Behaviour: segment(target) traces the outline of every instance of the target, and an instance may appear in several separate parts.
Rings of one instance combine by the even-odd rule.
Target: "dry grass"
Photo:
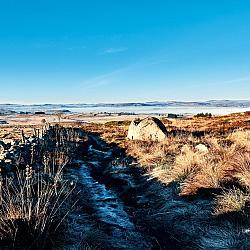
[[[250,151],[250,130],[239,130],[235,132],[233,132],[233,133],[229,135],[229,139],[234,142],[237,146],[243,148],[248,151]]]
[[[159,163],[170,163],[174,160],[175,156],[181,152],[181,149],[184,144],[185,143],[189,143],[189,141],[191,137],[187,138],[181,137],[182,136],[173,137],[171,136],[163,142],[160,143],[156,142],[134,141],[126,141],[125,145],[126,149],[126,152],[133,157],[137,159],[137,160],[142,166],[151,168],[153,165],[153,167],[159,165]]]
[[[249,195],[245,194],[242,190],[234,188],[227,191],[223,191],[223,193],[222,194],[217,196],[215,200],[216,207],[215,208],[214,214],[219,215],[217,214],[222,214],[232,212],[241,212],[245,207],[246,202],[249,200]]]
[[[13,242],[15,242],[17,237],[24,236],[35,241],[36,243],[40,244],[39,249],[42,249],[49,234],[56,230],[59,226],[63,218],[61,208],[64,202],[72,192],[72,188],[70,188],[67,182],[62,179],[62,171],[61,167],[56,173],[50,173],[49,175],[45,172],[34,173],[31,167],[27,166],[26,170],[21,172],[18,170],[16,183],[13,179],[8,178],[1,182],[0,199],[1,203],[0,220],[0,236],[1,240],[8,239]]]
[[[74,130],[65,130],[58,127],[50,129],[42,143],[37,148],[32,146],[31,156],[27,158],[29,162],[22,161],[22,155],[19,156],[16,163],[16,171],[9,177],[0,173],[0,237],[1,241],[0,246],[3,247],[11,245],[17,248],[30,248],[43,249],[49,247],[52,242],[53,234],[57,231],[74,204],[68,205],[69,198],[75,186],[63,179],[63,170],[70,160],[71,155],[70,153],[75,147],[75,142],[73,146],[68,140],[76,140],[77,135],[73,134]],[[26,164],[26,168],[21,170],[24,163]]]
[[[237,179],[238,181],[242,186],[248,188],[246,189],[250,189],[250,156],[248,156],[245,160],[245,165],[244,163],[239,167],[238,172],[234,175]]]
[[[219,139],[207,137],[204,138],[203,143],[208,146],[208,152],[201,152],[191,145],[184,145],[182,148],[181,153],[177,153],[172,164],[163,164],[152,170],[152,175],[161,181],[167,184],[171,182],[179,182],[181,187],[180,192],[181,195],[191,195],[196,194],[199,189],[219,188],[223,186],[223,184],[231,181],[233,182],[237,182],[245,187],[249,187],[250,165],[250,156],[249,131],[239,131],[231,134],[226,138],[227,144]]]

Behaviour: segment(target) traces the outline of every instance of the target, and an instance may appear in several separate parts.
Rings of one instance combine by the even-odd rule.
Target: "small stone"
[[[203,144],[197,144],[199,145],[195,146],[195,149],[200,152],[205,153],[207,153],[209,151],[207,146]]]

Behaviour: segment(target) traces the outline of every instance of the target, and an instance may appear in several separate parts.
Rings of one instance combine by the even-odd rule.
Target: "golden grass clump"
[[[194,150],[189,146],[185,145],[182,149],[180,154],[176,156],[175,163],[173,166],[164,166],[159,167],[154,170],[153,171],[152,175],[159,178],[162,182],[167,183],[169,183],[175,181],[182,183],[193,178],[198,171],[206,164],[206,161],[203,153]]]
[[[233,132],[229,137],[229,139],[233,141],[237,146],[241,146],[241,147],[246,149],[249,153],[250,151],[250,130],[240,130]]]
[[[243,155],[240,159],[238,163],[238,167],[237,171],[234,175],[234,176],[238,181],[241,185],[249,190],[250,190],[250,154],[246,154],[248,155]]]
[[[235,188],[228,190],[223,192],[222,194],[217,196],[215,200],[215,204],[216,204],[214,212],[215,216],[216,215],[233,212],[238,212],[242,211],[245,207],[246,201],[249,200],[249,196],[239,189]]]
[[[213,163],[206,161],[198,173],[191,179],[181,184],[181,195],[185,195],[196,194],[198,190],[203,189],[209,189],[220,188],[221,182],[222,178],[223,179],[221,171],[219,171],[218,166],[213,164]]]
[[[182,182],[188,179],[193,177],[201,168],[206,162],[204,155],[201,152],[193,150],[192,148],[188,146],[184,146],[182,149],[182,153],[176,157],[175,164],[171,174],[174,179]]]

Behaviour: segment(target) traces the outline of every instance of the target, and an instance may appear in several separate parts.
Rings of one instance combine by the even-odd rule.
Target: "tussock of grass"
[[[215,189],[220,188],[221,183],[220,183],[222,179],[220,171],[218,171],[218,166],[208,163],[210,162],[205,162],[202,166],[204,167],[191,179],[184,182],[181,186],[181,195],[187,195],[194,194],[200,189]]]
[[[246,156],[246,162],[239,167],[238,172],[234,175],[237,179],[240,184],[244,187],[246,187],[249,191],[250,187],[250,154],[247,158]]]
[[[242,148],[245,148],[245,150],[250,151],[250,130],[237,130],[239,131],[233,132],[230,136],[229,134],[229,139],[233,141],[234,143]]]
[[[216,205],[215,209],[214,214],[219,215],[217,214],[222,214],[232,212],[241,212],[245,207],[246,201],[249,200],[249,196],[239,189],[235,188],[225,191],[223,191],[222,194],[217,196],[215,200]]]

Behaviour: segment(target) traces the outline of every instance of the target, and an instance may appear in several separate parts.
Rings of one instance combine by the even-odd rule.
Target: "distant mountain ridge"
[[[136,102],[114,103],[101,103],[89,104],[85,103],[73,104],[29,104],[0,104],[0,109],[9,109],[22,108],[26,108],[51,109],[58,109],[58,108],[62,109],[73,108],[96,107],[116,107],[143,106],[155,106],[184,107],[240,107],[246,107],[246,108],[250,107],[250,100],[211,100],[207,101],[190,102],[184,101],[162,101],[140,102]]]
[[[126,106],[166,106],[171,107],[169,106],[176,107],[193,107],[191,106],[198,107],[205,107],[203,106],[212,107],[246,107],[246,108],[250,107],[250,100],[209,100],[211,101],[197,102],[191,102],[179,101],[175,101],[157,102],[159,101],[151,102],[140,102],[136,103],[131,102],[127,103],[123,103],[105,104],[99,103],[101,104],[91,104],[94,106],[115,106],[119,107]]]
[[[114,103],[103,103],[89,104],[85,103],[75,104],[33,104],[29,105],[19,104],[0,104],[0,114],[28,113],[33,113],[43,111],[47,113],[54,113],[59,111],[64,113],[73,112],[90,112],[98,112],[98,107],[102,112],[106,111],[105,108],[121,110],[130,110],[130,112],[133,112],[133,107],[138,108],[158,108],[184,108],[182,109],[189,108],[245,108],[250,109],[250,100],[211,100],[207,101],[196,102],[176,101],[162,101],[140,102]]]

